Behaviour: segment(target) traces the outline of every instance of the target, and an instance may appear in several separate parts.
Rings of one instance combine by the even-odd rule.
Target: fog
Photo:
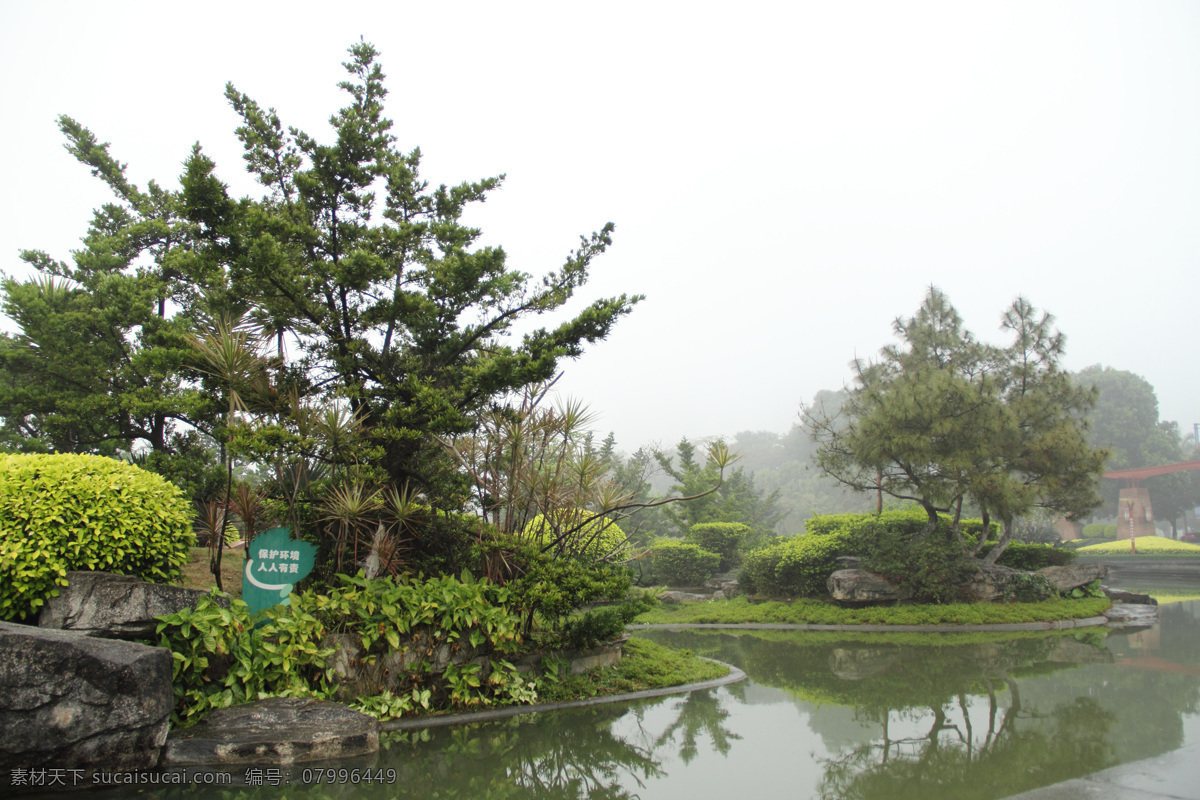
[[[622,448],[749,430],[785,431],[797,420],[798,403],[850,380],[849,362],[890,343],[892,318],[914,313],[931,283],[945,291],[978,337],[1000,343],[999,316],[1018,293],[1055,315],[1067,338],[1067,368],[1099,363],[1141,374],[1157,389],[1162,415],[1188,431],[1199,420],[1195,311],[1200,232],[1200,8],[1192,2],[886,3],[363,3],[336,15],[328,4],[268,5],[216,2],[206,4],[10,2],[0,34],[0,97],[6,180],[0,190],[0,271],[25,276],[17,251],[30,247],[67,259],[107,191],[62,149],[55,117],[66,113],[93,129],[143,186],[150,177],[171,188],[193,143],[199,141],[236,192],[258,194],[243,172],[234,114],[222,96],[226,80],[319,139],[327,136],[347,47],[362,37],[380,49],[399,143],[425,153],[424,174],[435,185],[506,173],[505,185],[469,217],[518,269],[535,274],[557,267],[581,235],[616,222],[615,241],[573,306],[624,292],[647,296],[609,338],[566,367],[560,391],[586,400]]]

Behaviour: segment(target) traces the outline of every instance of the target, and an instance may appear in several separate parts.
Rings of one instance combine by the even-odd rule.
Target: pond
[[[706,798],[784,795],[799,798],[1000,798],[1200,742],[1200,600],[1162,606],[1160,626],[1129,633],[1096,628],[1054,633],[984,634],[849,634],[820,632],[659,630],[638,635],[738,665],[750,676],[744,682],[675,697],[523,716],[492,723],[389,734],[373,774],[385,782],[350,784],[351,777],[290,767],[285,776],[290,785],[212,789],[155,787],[154,797],[423,798]]]

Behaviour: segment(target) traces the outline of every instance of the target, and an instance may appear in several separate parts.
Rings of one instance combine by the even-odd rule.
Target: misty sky
[[[426,179],[451,184],[506,172],[505,185],[467,219],[509,252],[511,266],[536,275],[558,266],[581,235],[615,222],[615,246],[598,260],[577,304],[624,292],[648,296],[606,341],[566,368],[563,391],[586,400],[622,448],[746,430],[787,431],[801,402],[850,379],[849,362],[891,342],[891,319],[915,312],[931,282],[946,292],[977,336],[999,344],[999,315],[1018,293],[1057,316],[1071,370],[1099,363],[1139,373],[1157,388],[1162,414],[1188,431],[1200,418],[1197,347],[1200,245],[1200,4],[1193,2],[1017,2],[357,3],[335,16],[333,3],[0,2],[0,142],[5,159],[0,197],[0,271],[27,275],[16,253],[30,247],[66,259],[84,234],[93,208],[108,200],[104,186],[62,149],[55,117],[70,114],[106,140],[140,186],[152,177],[172,189],[192,144],[199,140],[237,194],[258,193],[243,171],[235,115],[222,96],[227,81],[319,139],[329,139],[327,119],[340,105],[345,49],[362,37],[379,48],[400,147],[422,147]]]

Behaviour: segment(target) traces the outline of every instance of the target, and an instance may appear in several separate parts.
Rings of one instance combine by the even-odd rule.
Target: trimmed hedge
[[[1109,540],[1115,540],[1118,535],[1118,526],[1115,524],[1091,523],[1084,526],[1081,531],[1081,537],[1086,539]]]
[[[1016,569],[1033,572],[1050,566],[1064,566],[1071,563],[1075,557],[1075,552],[1046,545],[1030,544],[1011,541],[996,563]],[[980,552],[980,557],[987,555],[994,547],[988,543]]]
[[[195,541],[190,506],[179,489],[161,477],[124,462],[99,456],[68,454],[0,454],[0,619],[13,620],[31,616],[66,583],[68,570],[98,570],[131,575],[149,581],[163,583],[177,579]]]
[[[656,577],[670,585],[685,586],[694,586],[699,585],[712,576],[719,566],[721,558],[719,554],[704,549],[695,544],[681,542],[669,539],[660,539],[651,547],[651,556]]]
[[[684,539],[686,543],[694,544],[707,551],[717,553],[721,559],[719,571],[727,571],[738,564],[739,550],[752,530],[749,526],[740,523],[718,522],[716,523],[699,523],[691,526]]]
[[[739,577],[740,588],[750,594],[758,594],[775,597],[787,596],[796,597],[823,595],[827,593],[826,584],[829,577],[837,568],[836,558],[850,553],[849,536],[841,531],[819,535],[811,534],[786,538],[747,555]]]

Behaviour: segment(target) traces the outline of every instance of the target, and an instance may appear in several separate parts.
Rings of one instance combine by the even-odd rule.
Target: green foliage
[[[654,573],[657,579],[673,586],[698,586],[709,578],[720,565],[721,558],[719,554],[706,550],[695,544],[685,543],[670,539],[661,539],[656,541],[651,549]]]
[[[692,525],[684,539],[686,543],[694,544],[707,551],[717,553],[721,559],[718,570],[724,572],[736,566],[740,560],[740,551],[751,532],[750,526],[739,523],[723,522],[701,523]]]
[[[1027,544],[1016,542],[1011,542],[996,563],[1019,570],[1032,572],[1051,566],[1064,566],[1071,563],[1075,557],[1074,552],[1045,545]],[[994,545],[988,544],[980,551],[980,555],[986,555]]]
[[[562,509],[549,515],[537,514],[523,529],[522,538],[544,548],[558,541],[563,546],[554,548],[559,552],[564,552],[592,559],[602,559],[620,551],[627,543],[627,536],[618,524],[605,516],[581,509]]]
[[[505,587],[510,593],[508,602],[522,620],[522,634],[532,635],[539,619],[550,636],[557,636],[568,614],[581,606],[597,602],[619,600],[626,596],[631,586],[630,572],[626,567],[596,562],[590,559],[559,556],[531,544],[503,537],[478,543],[478,556],[483,562],[492,564],[495,572],[501,574]]]
[[[1100,503],[1094,488],[1106,454],[1088,445],[1083,417],[1095,402],[1095,392],[1075,386],[1059,366],[1065,340],[1053,327],[1053,316],[1038,312],[1025,298],[1018,298],[1004,314],[1002,326],[1014,339],[1004,348],[981,344],[963,326],[961,318],[943,293],[933,287],[913,318],[897,318],[893,326],[900,343],[882,348],[878,362],[856,361],[856,384],[841,409],[805,408],[804,420],[820,445],[816,460],[824,472],[859,492],[875,491],[918,503],[927,515],[923,536],[932,536],[940,513],[952,511],[968,500],[980,508],[985,520],[993,516],[1005,525],[1001,543],[987,558],[996,559],[1013,534],[1013,520],[1037,506],[1078,517]]]
[[[774,597],[813,597],[827,594],[826,584],[829,577],[837,568],[837,557],[849,554],[850,537],[843,533],[831,533],[823,535],[808,535],[784,538],[762,549],[752,552],[745,558],[739,580],[741,588],[748,593]]]
[[[578,650],[585,650],[615,639],[623,634],[626,626],[638,616],[656,606],[659,602],[648,592],[617,605],[597,607],[572,618],[565,623],[562,629],[562,637],[565,647]]]
[[[227,611],[206,596],[194,609],[163,617],[158,629],[161,645],[173,650],[177,723],[191,724],[209,710],[270,696],[330,697],[337,686],[329,660],[335,651],[320,645],[329,633],[353,634],[362,645],[362,659],[370,664],[388,652],[408,647],[424,633],[423,645],[431,650],[446,645],[454,652],[477,647],[489,656],[486,666],[474,663],[450,667],[436,675],[422,657],[400,681],[398,690],[360,698],[357,705],[366,712],[394,716],[423,709],[484,707],[498,703],[533,702],[532,688],[502,656],[515,652],[520,642],[519,617],[508,605],[510,590],[464,574],[461,580],[452,576],[412,580],[342,576],[342,587],[322,596],[311,591],[291,596],[288,606],[276,606],[262,613],[266,624],[256,629],[244,603],[235,599]]]
[[[561,678],[556,674],[543,677],[537,683],[539,698],[547,702],[558,702],[626,693],[686,684],[718,678],[728,674],[728,668],[724,665],[696,657],[691,651],[668,647],[634,637],[625,644],[622,659],[615,665],[594,669],[580,675],[572,675]]]
[[[0,619],[12,620],[32,615],[65,584],[68,570],[96,570],[120,573],[159,583],[175,580],[189,559],[193,538],[190,508],[179,489],[157,476],[121,461],[98,456],[63,454],[0,455]]]
[[[659,465],[666,474],[676,481],[670,490],[681,496],[695,498],[664,507],[664,512],[672,521],[679,533],[684,534],[695,524],[718,522],[742,523],[748,526],[758,535],[769,535],[781,515],[776,505],[778,492],[765,495],[755,487],[753,477],[739,467],[726,474],[711,448],[703,465],[696,460],[695,445],[683,437],[676,447],[675,460],[656,450],[654,456]],[[718,440],[715,444],[724,449],[724,440]],[[715,492],[708,491],[720,481],[720,485]]]
[[[1118,532],[1116,524],[1091,523],[1083,526],[1081,532],[1081,537],[1085,539],[1116,539]]]
[[[1101,579],[1098,578],[1082,587],[1076,587],[1064,595],[1074,599],[1091,598],[1098,598],[1104,596]]]
[[[213,594],[201,597],[196,607],[158,618],[159,645],[172,651],[175,706],[171,723],[186,726],[199,721],[209,710],[245,703],[268,696],[328,697],[333,673],[326,661],[335,651],[319,646],[325,629],[311,615],[278,605],[262,614],[266,624],[257,628],[246,604],[239,599],[230,597],[230,609],[219,606]]]

